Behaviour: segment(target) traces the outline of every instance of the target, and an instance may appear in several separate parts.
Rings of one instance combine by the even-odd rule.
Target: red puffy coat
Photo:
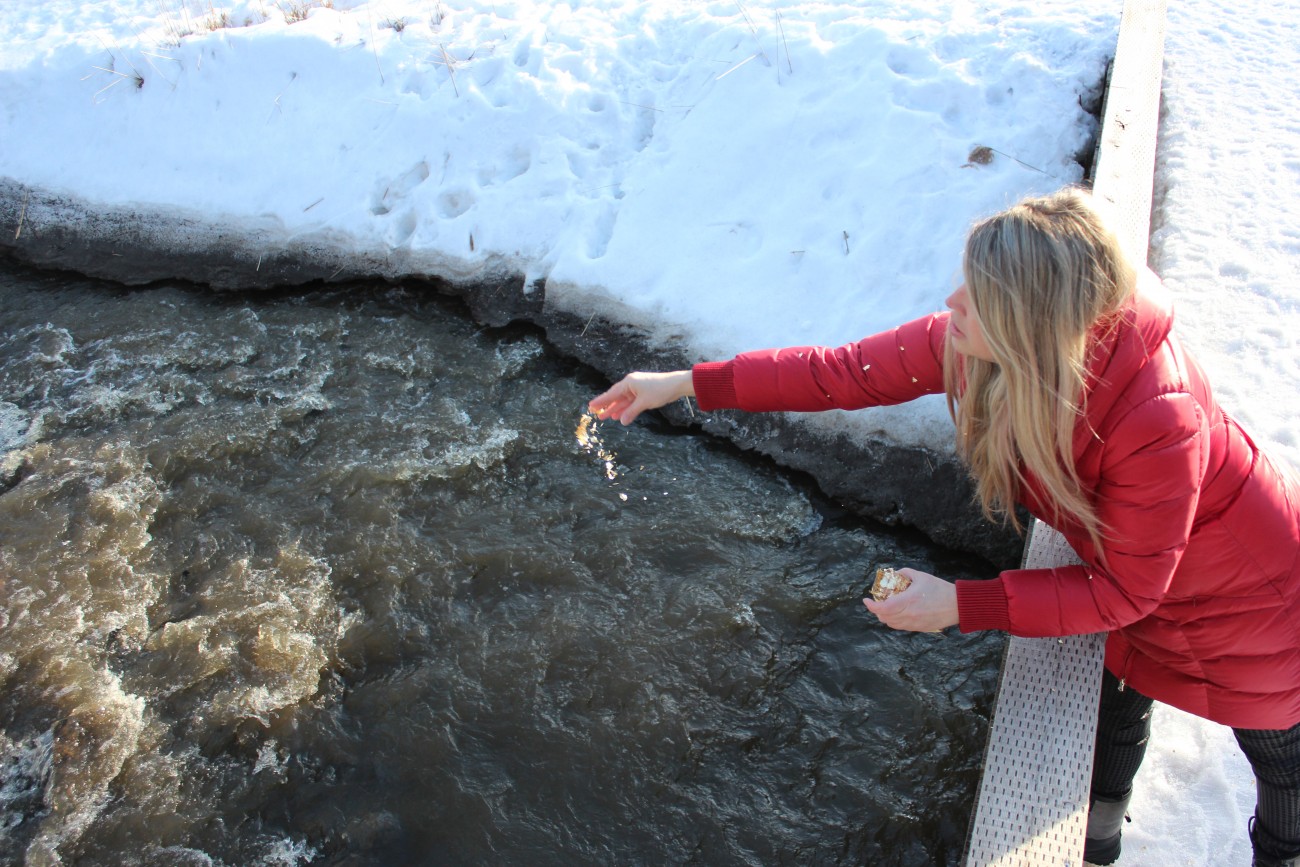
[[[1020,636],[1055,636],[1108,630],[1106,668],[1146,695],[1216,722],[1243,728],[1286,728],[1300,722],[1300,482],[1293,470],[1270,459],[1216,403],[1205,375],[1172,332],[1173,312],[1141,294],[1124,309],[1119,326],[1099,337],[1090,358],[1085,413],[1074,433],[1076,469],[1108,533],[1102,558],[1078,525],[1065,520],[1057,526],[1087,565],[1003,572],[994,580],[956,582],[961,631],[998,628]],[[728,362],[697,365],[692,376],[701,408],[808,411],[896,404],[943,390],[942,363],[948,314],[941,312],[839,348],[803,347],[745,353]],[[1031,479],[1020,499],[1032,514],[1048,516]]]

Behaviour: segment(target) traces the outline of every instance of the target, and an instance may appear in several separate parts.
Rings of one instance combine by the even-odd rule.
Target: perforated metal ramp
[[[967,857],[967,865],[1076,867],[1081,863],[1090,785],[1105,632],[1090,635],[1040,639],[1012,637],[1006,650]],[[1034,522],[1023,559],[1024,568],[1040,568],[1080,562],[1062,536],[1046,524]]]

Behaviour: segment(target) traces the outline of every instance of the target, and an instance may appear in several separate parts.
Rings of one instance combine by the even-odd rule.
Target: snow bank
[[[51,3],[0,23],[0,107],[5,139],[0,176],[84,203],[87,211],[125,207],[162,231],[167,222],[211,220],[221,238],[255,227],[244,243],[257,266],[284,249],[318,250],[461,281],[522,275],[524,293],[544,285],[548,306],[637,325],[655,340],[672,338],[700,360],[773,343],[841,343],[937,308],[951,288],[968,224],[1026,194],[1080,180],[1095,125],[1084,106],[1096,102],[1119,11],[1080,10],[1073,4],[964,3],[938,10],[925,3],[550,2],[309,4],[163,5],[128,0],[111,4]],[[840,430],[866,429],[949,453],[951,429],[940,400],[902,410],[819,420]],[[291,24],[278,9],[308,13]]]

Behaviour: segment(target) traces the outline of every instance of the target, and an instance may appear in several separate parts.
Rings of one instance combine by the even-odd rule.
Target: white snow
[[[953,284],[966,226],[1026,194],[1049,191],[1082,176],[1074,158],[1095,130],[1083,109],[1114,45],[1123,2],[788,2],[444,0],[247,0],[236,4],[202,0],[0,0],[0,175],[90,202],[277,227],[285,239],[315,239],[349,254],[399,253],[430,271],[466,278],[508,269],[546,283],[547,303],[632,322],[707,359],[772,344],[844,342],[940,307]],[[1282,4],[1187,1],[1169,6],[1165,101],[1151,262],[1178,298],[1180,329],[1214,375],[1224,402],[1266,445],[1296,464],[1300,258],[1300,52]],[[1244,825],[1253,808],[1253,780],[1228,730],[1161,707],[1126,838],[1126,865],[1249,865]],[[940,399],[901,408],[823,417],[814,421],[948,449],[952,432]],[[970,160],[979,145],[993,150],[991,164]]]

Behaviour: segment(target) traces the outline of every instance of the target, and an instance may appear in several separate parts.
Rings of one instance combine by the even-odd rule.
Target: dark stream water
[[[845,515],[807,483],[715,440],[650,423],[598,431],[615,458],[615,478],[574,437],[583,403],[606,383],[549,350],[531,329],[484,330],[424,289],[364,285],[275,296],[220,295],[171,286],[137,290],[0,266],[0,863],[46,865],[957,864],[962,854],[1003,642],[999,635],[904,635],[882,628],[859,603],[877,564],[915,564],[955,578],[979,572],[979,564]]]

